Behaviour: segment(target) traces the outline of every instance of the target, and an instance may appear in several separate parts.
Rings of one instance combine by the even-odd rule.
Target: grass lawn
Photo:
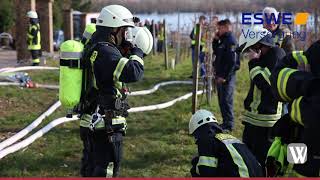
[[[122,163],[121,176],[126,177],[182,177],[189,176],[190,160],[196,152],[196,148],[193,138],[188,135],[188,122],[191,116],[191,98],[185,101],[179,102],[170,108],[154,111],[135,113],[131,113],[127,121],[128,125],[127,135],[124,141],[124,157]],[[79,176],[80,161],[82,146],[78,132],[79,128],[78,121],[64,124],[55,128],[25,149],[9,155],[0,160],[0,176],[13,176],[17,177],[26,176],[40,177],[61,176]],[[1,141],[29,124],[58,99],[58,91],[42,89],[21,89],[17,87],[0,87],[0,135]],[[186,59],[176,66],[176,70],[164,70],[164,61],[162,55],[147,57],[145,61],[145,78],[140,82],[129,85],[131,91],[148,89],[159,82],[174,80],[187,80],[191,73],[191,60]],[[162,103],[192,91],[191,85],[171,85],[163,88],[152,94],[144,96],[128,97],[132,107]],[[248,74],[246,65],[242,62],[242,67],[237,76],[237,86],[235,94],[235,105],[236,127],[232,134],[241,138],[243,127],[241,123],[240,115],[243,110],[243,101],[248,90]],[[58,71],[49,71],[29,72],[32,78],[36,83],[58,84]],[[212,110],[221,121],[221,117],[215,96],[211,107],[205,105],[205,98],[199,95],[200,107]],[[55,113],[45,120],[38,129],[42,127],[52,120],[65,115],[64,108],[60,108]],[[47,62],[56,65],[57,61]],[[170,57],[174,56],[171,50]]]

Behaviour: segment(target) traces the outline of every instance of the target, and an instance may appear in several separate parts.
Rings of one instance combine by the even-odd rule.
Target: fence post
[[[200,24],[196,24],[196,35],[195,53],[194,61],[193,66],[193,85],[192,102],[192,114],[194,114],[196,112],[197,108],[197,97],[198,85],[199,67],[199,60],[200,46],[201,30],[201,26]]]
[[[180,52],[181,54],[180,50],[181,48],[181,44],[180,29],[180,12],[178,12],[178,22],[177,33],[177,37],[176,41],[177,39],[176,50],[176,61],[175,59],[176,64],[180,63]]]

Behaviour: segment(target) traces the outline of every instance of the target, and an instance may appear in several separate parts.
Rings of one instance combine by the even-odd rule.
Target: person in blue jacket
[[[240,67],[240,63],[239,58],[236,52],[237,44],[236,38],[231,31],[231,23],[229,19],[225,19],[218,22],[218,31],[217,35],[214,39],[212,45],[214,53],[216,57],[214,64],[215,72],[216,72],[215,76],[215,81],[217,85],[218,99],[221,112],[223,119],[223,123],[221,126],[224,130],[228,131],[232,131],[234,124],[233,99],[236,77],[236,72]]]

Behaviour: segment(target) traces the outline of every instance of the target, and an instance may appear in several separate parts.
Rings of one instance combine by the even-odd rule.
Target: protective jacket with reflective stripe
[[[282,104],[278,102],[272,93],[270,79],[271,73],[276,63],[285,56],[284,52],[280,47],[275,47],[268,50],[267,54],[263,55],[258,59],[254,59],[249,61],[249,65],[250,87],[249,92],[244,102],[245,109],[243,121],[246,123],[249,123],[256,126],[265,127],[272,127],[281,116]]]
[[[261,167],[257,160],[247,147],[247,146],[237,139],[229,134],[225,134],[219,133],[213,137],[206,139],[200,139],[197,141],[198,149],[198,156],[192,160],[192,164],[191,175],[198,177],[259,177],[263,176]]]
[[[40,50],[41,48],[41,41],[40,28],[40,24],[38,23],[32,23],[29,25],[28,34],[27,32],[27,37],[28,49],[31,50]]]
[[[139,80],[143,77],[144,68],[144,64],[142,58],[144,53],[139,49],[134,49],[133,55],[129,56],[129,58],[123,57],[120,52],[115,46],[108,44],[98,44],[94,49],[92,56],[90,57],[95,58],[93,67],[97,85],[100,94],[117,95],[118,91],[121,87],[117,86],[122,83],[126,83],[135,82]]]
[[[319,131],[320,123],[319,119],[320,115],[320,67],[319,62],[320,40],[311,46],[307,51],[295,51],[289,54],[278,63],[272,75],[271,81],[274,93],[279,100],[289,103],[288,109],[290,118],[290,120],[297,124],[297,127],[301,125],[305,128],[300,128],[298,133],[288,135],[293,139],[299,139],[299,141],[305,143],[308,148],[307,162],[302,165],[294,165],[293,170],[302,175],[314,177],[315,176],[319,176],[320,168],[320,147],[319,140],[320,136]],[[296,134],[301,134],[302,131],[302,135],[296,137]]]

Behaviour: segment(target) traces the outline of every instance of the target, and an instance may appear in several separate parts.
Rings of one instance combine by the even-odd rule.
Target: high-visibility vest
[[[31,50],[40,50],[41,48],[41,42],[40,27],[39,23],[35,24],[30,24],[29,27],[28,31],[27,36],[28,49]],[[35,36],[31,34],[32,30],[36,30],[37,32],[36,36]]]
[[[162,41],[164,40],[164,29],[165,28],[161,27],[158,35],[158,39]]]
[[[201,35],[199,36],[201,36],[201,40],[200,44],[201,46],[205,46],[205,42],[206,42],[204,37]],[[192,39],[191,44],[194,45],[196,44],[196,40],[194,39]],[[193,31],[194,37],[195,37],[197,32],[196,31],[196,26]]]

